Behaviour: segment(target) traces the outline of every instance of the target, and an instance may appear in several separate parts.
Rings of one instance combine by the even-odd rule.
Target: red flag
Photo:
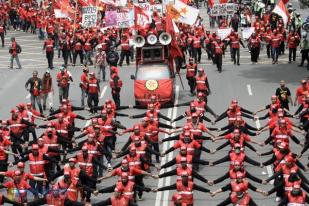
[[[82,6],[96,6],[96,0],[78,0],[78,3]]]
[[[60,2],[60,6],[61,12],[71,14],[69,13],[74,13],[74,9],[71,7],[69,0],[62,0],[61,2],[59,1]]]
[[[208,6],[209,8],[213,8],[214,4],[214,0],[208,0]]]
[[[290,1],[288,0],[282,0],[283,3],[286,4]]]
[[[272,12],[277,14],[282,17],[283,21],[285,25],[287,24],[289,20],[289,16],[290,16],[288,11],[284,3],[285,0],[279,0],[278,4],[275,7]]]
[[[147,14],[143,9],[138,6],[134,5],[134,23],[136,27],[137,25],[138,15],[141,15],[146,17],[147,19],[148,20],[149,20],[149,16]]]
[[[167,14],[166,19],[166,32],[170,34],[172,38],[171,44],[169,45],[170,47],[170,54],[172,58],[180,57],[184,57],[183,56],[181,49],[180,49],[176,40],[176,34],[174,29],[174,25],[173,24],[172,19],[169,14]]]

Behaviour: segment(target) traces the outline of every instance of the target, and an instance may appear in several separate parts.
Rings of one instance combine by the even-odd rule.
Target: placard
[[[95,27],[96,27],[97,21],[97,7],[95,6],[86,6],[88,7],[83,7],[82,10],[82,26],[86,28]]]

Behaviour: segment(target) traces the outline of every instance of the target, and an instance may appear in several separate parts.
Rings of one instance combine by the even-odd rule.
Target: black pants
[[[302,54],[301,63],[299,64],[303,65],[305,62],[306,59],[307,61],[307,66],[309,66],[309,57],[308,53],[309,55],[309,50],[302,50],[301,53]]]
[[[201,59],[201,55],[202,53],[201,48],[193,48],[192,53],[195,63],[200,63]]]
[[[84,177],[81,178],[81,183],[84,185],[86,185],[91,188],[94,189],[95,189],[95,184],[94,182],[89,180]],[[82,199],[84,199],[85,197],[86,202],[90,202],[91,194],[91,192],[89,191],[83,190],[82,195]],[[95,178],[97,177],[93,175],[92,177]]]
[[[259,53],[260,47],[254,47],[252,48],[251,49],[251,61],[254,62],[258,62]]]
[[[122,50],[120,54],[120,57],[119,66],[122,66],[124,59],[125,57],[126,59],[127,66],[128,65],[130,65],[130,51],[128,50]]]
[[[238,48],[233,48],[231,49],[232,53],[231,51],[233,62],[234,60],[234,64],[237,64],[235,63],[239,64],[240,53],[240,49]]]
[[[271,45],[269,44],[268,43],[266,47],[267,49],[267,57],[270,58],[271,58]]]
[[[289,61],[291,62],[293,56],[293,61],[297,60],[296,59],[296,48],[289,48]]]
[[[5,160],[0,160],[0,172],[6,172],[8,169],[7,159]],[[0,183],[3,183],[4,177],[3,175],[0,175]]]
[[[32,134],[33,140],[35,143],[37,139],[37,137],[36,133],[35,128],[31,127],[33,126],[28,126],[25,130],[24,135],[24,139],[25,141],[29,141],[30,132]]]
[[[284,191],[284,187],[283,185],[277,189],[276,196],[282,198],[284,197],[285,189]],[[277,177],[274,179],[274,185],[278,185],[283,181],[284,181],[282,176],[281,175]]]
[[[67,67],[68,63],[68,59],[70,55],[70,51],[66,50],[62,50],[62,55],[64,62],[64,63]]]
[[[95,94],[88,93],[88,97],[87,102],[89,108],[97,107],[99,102],[99,100],[98,93],[93,93]],[[93,110],[91,111],[95,113],[96,111],[97,110]]]
[[[152,145],[152,146],[154,150],[155,151],[159,153],[160,151],[159,150],[159,146],[158,142],[154,142]],[[159,155],[156,155],[156,160],[158,164],[160,162]]]
[[[73,54],[73,65],[77,64],[76,63],[77,56],[79,55],[80,59],[80,63],[83,64],[83,51],[81,50],[77,51],[76,50]]]
[[[48,61],[48,68],[52,69],[53,67],[53,61],[54,55],[54,51],[50,51],[52,52],[46,52],[46,57]]]
[[[193,161],[199,161],[201,156],[201,150],[200,149],[196,149],[195,148],[194,153]],[[199,163],[193,163],[193,169],[197,171],[199,170]]]
[[[193,94],[195,90],[196,86],[196,84],[195,77],[187,77],[189,88],[190,86],[190,92]]]
[[[218,71],[221,72],[222,70],[222,54],[215,54],[215,61]]]
[[[143,187],[144,187],[143,177],[145,176],[142,175],[139,175],[135,176],[135,183]],[[138,190],[140,191],[135,191],[135,193],[137,193],[139,197],[142,197],[143,193],[143,191]]]
[[[0,35],[2,46],[3,48],[4,46],[4,32],[1,32]]]
[[[192,57],[193,55],[193,50],[192,46],[188,46],[187,48],[189,55],[189,57]]]
[[[282,41],[279,48],[280,48],[279,53],[279,55],[284,54],[285,50],[285,48],[284,41]]]
[[[112,91],[112,97],[117,107],[120,107],[120,92],[114,91]]]

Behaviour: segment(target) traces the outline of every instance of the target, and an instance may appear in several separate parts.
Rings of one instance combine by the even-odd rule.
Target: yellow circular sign
[[[158,82],[155,80],[147,80],[145,85],[146,87],[149,91],[153,91],[157,89],[158,87]]]

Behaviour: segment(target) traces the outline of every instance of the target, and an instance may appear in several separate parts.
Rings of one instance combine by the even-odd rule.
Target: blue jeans
[[[274,62],[277,62],[278,60],[279,51],[279,47],[277,48],[273,48],[272,46],[271,50],[272,58]]]
[[[38,106],[41,114],[43,113],[43,111],[41,101],[41,97],[39,96],[34,96],[32,93],[30,97],[31,103],[32,104],[34,109],[36,108],[36,102]]]
[[[11,55],[10,62],[10,68],[13,68],[13,60],[15,59],[19,69],[21,69],[21,65],[19,59],[18,54],[14,55],[16,56]]]

